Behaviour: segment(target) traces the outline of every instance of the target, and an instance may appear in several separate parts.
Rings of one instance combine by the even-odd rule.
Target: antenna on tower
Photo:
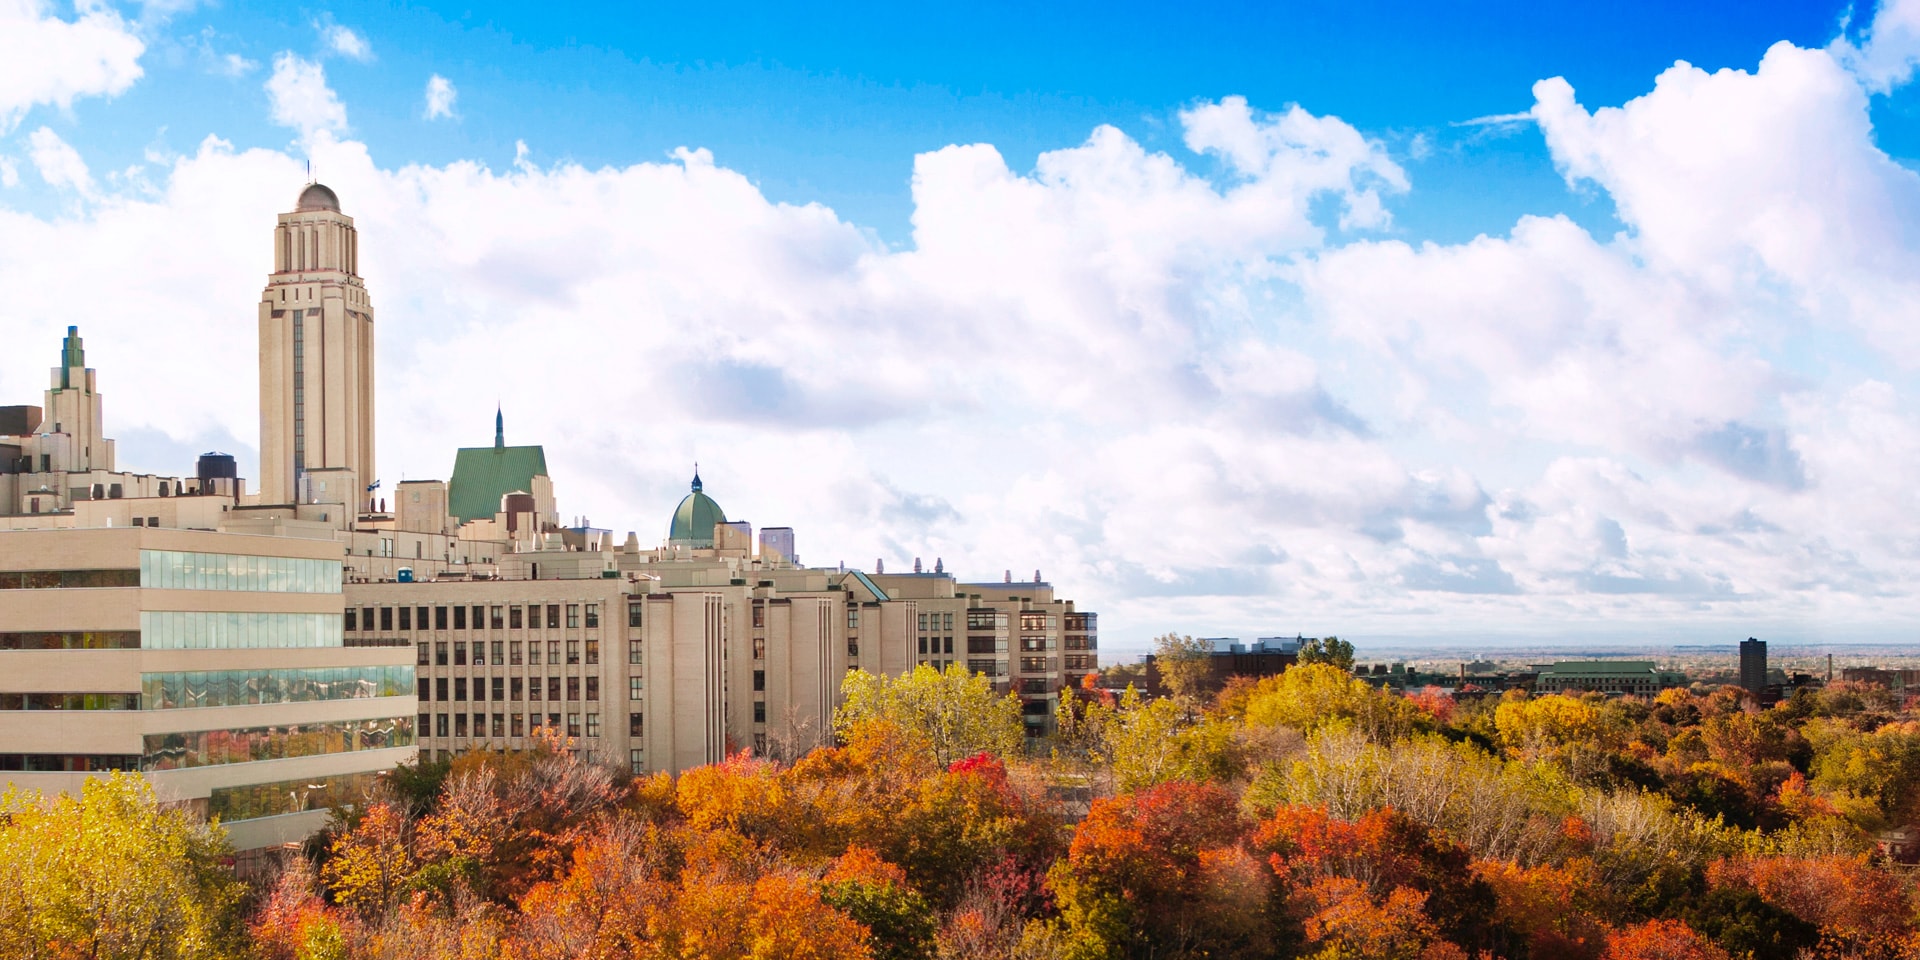
[[[311,159],[309,157],[306,161],[306,171],[308,184],[310,185],[316,182],[313,176]]]

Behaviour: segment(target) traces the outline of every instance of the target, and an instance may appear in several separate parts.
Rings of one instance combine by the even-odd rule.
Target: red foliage
[[[1814,858],[1780,857],[1728,859],[1713,864],[1708,871],[1709,882],[1716,886],[1739,886],[1755,890],[1765,901],[1819,927],[1824,938],[1862,943],[1886,941],[1903,935],[1912,910],[1899,878],[1872,866],[1865,857],[1834,856]]]
[[[1684,923],[1676,920],[1654,920],[1609,934],[1603,960],[1732,960],[1727,952],[1699,935]]]

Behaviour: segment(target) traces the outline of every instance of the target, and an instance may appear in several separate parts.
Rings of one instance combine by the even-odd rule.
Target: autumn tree
[[[904,676],[889,677],[856,670],[848,673],[842,687],[844,701],[834,714],[834,732],[844,740],[861,724],[876,720],[888,721],[922,742],[941,767],[983,751],[1006,757],[1020,754],[1024,738],[1019,698],[1012,694],[996,695],[991,678],[972,673],[956,662],[942,672],[923,664]]]
[[[1154,639],[1154,667],[1162,683],[1172,695],[1190,708],[1204,695],[1211,669],[1212,647],[1209,641],[1169,632]]]
[[[1352,643],[1342,640],[1335,636],[1303,639],[1299,644],[1298,661],[1299,665],[1326,664],[1348,673],[1352,672],[1354,660],[1354,648]]]
[[[10,788],[0,799],[0,941],[10,956],[120,960],[186,960],[228,957],[236,950],[237,906],[241,889],[221,862],[230,852],[220,828],[197,822],[187,811],[159,804],[149,783],[139,775],[115,773],[108,777],[84,779],[78,796],[62,794],[49,800],[37,792]]]

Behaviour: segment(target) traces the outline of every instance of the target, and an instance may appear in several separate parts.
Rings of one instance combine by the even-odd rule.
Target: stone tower
[[[314,182],[302,190],[295,211],[279,215],[274,237],[274,267],[259,307],[261,446],[261,503],[338,502],[357,512],[368,508],[367,486],[375,482],[374,313],[358,271],[358,237],[352,219],[341,212],[337,196],[327,187]]]

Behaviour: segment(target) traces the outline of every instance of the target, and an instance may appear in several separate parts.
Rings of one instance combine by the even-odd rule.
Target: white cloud
[[[18,186],[19,182],[19,175],[17,163],[12,157],[0,156],[0,187],[11,188]]]
[[[1920,57],[1920,3],[1915,0],[1881,0],[1859,41],[1843,36],[1834,40],[1828,49],[1872,92],[1885,93],[1909,80]]]
[[[1183,153],[1157,153],[1109,126],[1018,171],[990,144],[952,145],[914,158],[912,246],[894,251],[823,206],[777,203],[703,149],[625,167],[544,166],[520,143],[511,164],[381,165],[364,144],[327,137],[347,121],[318,66],[282,54],[271,82],[277,121],[300,130],[355,223],[381,334],[382,473],[444,477],[455,445],[488,441],[497,390],[512,441],[545,443],[565,510],[656,540],[698,456],[708,488],[735,517],[797,526],[805,559],[904,568],[917,556],[979,579],[1038,568],[1102,617],[1111,647],[1164,631],[1467,635],[1491,629],[1695,637],[1885,635],[1920,612],[1920,546],[1909,535],[1920,432],[1911,371],[1920,349],[1900,320],[1915,297],[1917,180],[1874,147],[1865,91],[1839,52],[1780,46],[1751,71],[1666,70],[1640,99],[1591,110],[1561,80],[1540,83],[1531,113],[1568,181],[1609,196],[1626,230],[1598,237],[1563,217],[1524,217],[1505,234],[1452,245],[1345,239],[1337,230],[1387,226],[1393,197],[1414,187],[1384,147],[1338,119],[1295,108],[1269,115],[1234,97],[1182,112]],[[53,217],[0,210],[1,342],[56,346],[61,323],[82,322],[109,397],[109,432],[253,438],[252,305],[263,280],[272,212],[288,209],[302,180],[294,157],[212,141],[162,165],[155,196],[128,189]],[[0,394],[33,396],[48,360],[30,349],[0,353]],[[109,286],[150,309],[126,316],[91,310],[86,292]],[[239,373],[181,390],[176,370],[186,363]],[[183,342],[179,329],[234,331]]]
[[[146,48],[121,17],[109,8],[82,4],[79,17],[67,21],[51,14],[44,0],[0,0],[0,134],[11,130],[30,107],[43,104],[67,108],[75,99],[88,96],[111,96],[127,90],[143,73],[138,61]]]
[[[329,23],[321,26],[322,38],[331,52],[362,62],[372,59],[371,47],[365,36],[345,26]]]
[[[327,86],[324,68],[320,64],[301,58],[290,52],[282,52],[275,57],[272,74],[264,85],[270,99],[272,122],[297,130],[303,138],[309,139],[322,132],[337,133],[347,129],[347,110],[332,89]]]
[[[427,120],[453,117],[453,109],[457,96],[457,91],[451,81],[438,74],[433,74],[426,83],[424,116]]]
[[[29,156],[40,176],[47,184],[58,189],[71,189],[85,198],[94,195],[94,183],[86,164],[77,151],[49,128],[42,126],[29,135]]]

